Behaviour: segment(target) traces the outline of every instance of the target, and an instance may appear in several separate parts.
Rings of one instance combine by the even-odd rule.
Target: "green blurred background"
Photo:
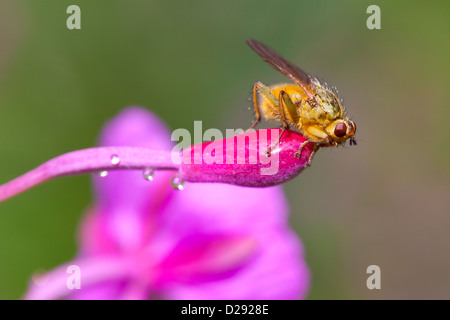
[[[247,36],[263,41],[306,70],[337,87],[345,100],[348,113],[357,124],[358,146],[319,151],[311,167],[284,187],[291,206],[291,223],[304,242],[307,260],[313,276],[309,299],[450,299],[450,133],[448,123],[450,116],[450,3],[442,1],[262,1],[105,1],[0,0],[0,182],[5,182],[55,156],[73,150],[93,146],[103,124],[126,105],[142,105],[161,116],[173,130],[180,127],[193,130],[193,120],[203,120],[203,128],[247,128],[253,119],[248,99],[253,82],[274,83],[287,80],[261,60],[245,43]],[[89,175],[52,181],[0,204],[0,299],[21,298],[33,271],[50,269],[72,258],[76,251],[76,234],[81,215],[92,200]],[[381,7],[381,31],[366,28],[367,7],[375,3]],[[81,7],[81,30],[68,30],[66,7],[75,3]],[[381,266],[381,290],[368,290],[366,268],[373,264]]]

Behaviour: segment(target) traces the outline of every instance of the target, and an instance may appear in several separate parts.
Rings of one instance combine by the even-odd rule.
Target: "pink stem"
[[[5,200],[46,181],[61,176],[97,172],[106,170],[127,169],[143,169],[147,168],[171,170],[178,170],[179,166],[172,161],[172,151],[153,150],[147,148],[129,147],[100,147],[80,150],[67,153],[50,160],[40,166],[13,180],[0,186],[0,202]]]

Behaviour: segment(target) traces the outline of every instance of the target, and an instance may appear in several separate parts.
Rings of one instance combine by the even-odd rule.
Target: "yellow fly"
[[[285,83],[267,86],[257,81],[253,87],[253,102],[256,119],[250,128],[254,128],[261,121],[261,113],[266,120],[282,120],[283,131],[292,125],[307,139],[294,155],[299,158],[303,147],[310,142],[315,144],[314,152],[310,156],[308,163],[310,165],[314,153],[321,147],[338,146],[350,138],[350,145],[357,145],[354,136],[356,129],[355,123],[345,116],[343,104],[335,89],[327,86],[305,72],[262,43],[252,39],[247,39],[248,45],[269,64],[290,78],[296,83]],[[260,97],[258,101],[258,92]]]

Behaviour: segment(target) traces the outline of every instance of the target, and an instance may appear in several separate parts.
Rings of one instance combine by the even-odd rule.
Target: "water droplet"
[[[154,170],[151,168],[145,168],[143,172],[143,175],[144,179],[149,181],[153,181],[154,177]]]
[[[108,171],[104,170],[97,173],[97,175],[101,177],[106,177],[108,175]]]
[[[119,156],[114,154],[114,155],[111,156],[111,164],[115,166],[119,165],[120,161],[120,160]]]
[[[184,188],[185,181],[182,179],[177,175],[176,175],[172,177],[171,183],[172,187],[178,190],[183,190]]]

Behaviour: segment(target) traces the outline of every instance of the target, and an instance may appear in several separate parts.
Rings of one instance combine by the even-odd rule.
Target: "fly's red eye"
[[[335,126],[334,133],[337,137],[342,137],[346,135],[347,131],[347,127],[345,123],[341,122],[342,123],[339,123]]]

